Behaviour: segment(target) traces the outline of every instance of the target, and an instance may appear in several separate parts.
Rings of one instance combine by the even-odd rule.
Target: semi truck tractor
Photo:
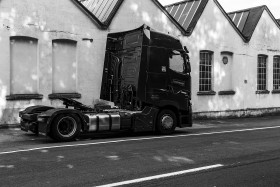
[[[29,107],[19,113],[21,129],[27,131],[47,136],[57,141],[71,141],[81,134],[90,133],[90,134],[119,131],[143,132],[148,131],[158,132],[160,134],[171,134],[175,128],[192,127],[191,82],[191,67],[187,48],[181,44],[179,40],[171,35],[162,33],[154,30],[146,25],[144,25],[136,29],[128,31],[116,33],[109,33],[107,39],[102,82],[101,84],[100,101],[109,101],[97,103],[93,106],[85,105],[75,100],[63,97],[59,98],[65,106],[60,108],[49,106],[38,105]]]

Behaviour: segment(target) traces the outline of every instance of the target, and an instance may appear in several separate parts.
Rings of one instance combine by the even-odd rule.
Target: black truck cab
[[[179,126],[189,126],[191,123],[191,78],[190,73],[191,71],[187,48],[183,47],[180,41],[172,36],[158,32],[145,25],[132,31],[109,34],[107,39],[106,56],[104,67],[101,95],[101,99],[108,100],[123,108],[131,110],[141,110],[146,106],[151,106],[159,108],[169,108],[176,111],[181,116]]]

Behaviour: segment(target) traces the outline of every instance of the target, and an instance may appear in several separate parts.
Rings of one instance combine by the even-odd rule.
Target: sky
[[[253,7],[264,5],[266,5],[272,13],[276,19],[280,18],[280,0],[218,0],[218,1],[224,9],[226,12],[230,12],[238,10],[240,10]],[[166,5],[181,1],[183,0],[159,0],[159,1],[162,5]]]

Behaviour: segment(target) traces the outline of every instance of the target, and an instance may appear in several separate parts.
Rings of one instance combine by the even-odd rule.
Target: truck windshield
[[[176,50],[173,50],[171,54],[170,53],[169,62],[169,68],[174,71],[181,73],[186,73],[186,59],[185,59],[183,54]]]

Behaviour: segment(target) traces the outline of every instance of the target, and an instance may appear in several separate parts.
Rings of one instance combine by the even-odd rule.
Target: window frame
[[[256,94],[269,94],[270,92],[268,90],[268,55],[263,54],[259,54],[257,60],[257,89]],[[265,59],[264,60],[266,61],[259,61],[261,60]],[[264,65],[260,64],[262,63],[266,64]]]
[[[273,56],[273,92],[277,92],[280,93],[280,55],[277,55]],[[279,59],[278,60],[276,63],[275,59]],[[275,64],[278,63],[278,66]],[[277,87],[279,88],[276,88]]]
[[[75,87],[75,91],[71,92],[66,92],[68,93],[62,92],[56,92],[54,86],[54,70],[52,73],[52,93],[48,95],[49,99],[54,99],[58,98],[62,96],[70,98],[81,98],[81,94],[77,92],[77,87],[78,83],[77,82],[78,80],[76,79]],[[76,47],[76,53],[75,51],[76,59],[75,58],[77,64],[78,62],[78,54],[77,56],[78,50],[78,41],[71,39],[63,38],[59,38],[57,39],[53,39],[52,42],[52,54],[54,49],[54,44],[57,43],[70,43],[75,45]],[[54,57],[52,57],[52,68],[54,68]],[[77,77],[78,79],[78,70],[77,66],[75,72]]]
[[[213,78],[214,60],[214,52],[209,50],[201,50],[199,53],[199,93],[198,91],[197,95],[214,95],[217,93],[213,91],[213,84],[214,76]],[[204,58],[202,58],[202,55],[205,54]]]
[[[186,61],[185,57],[181,52],[177,50],[173,50],[169,56],[169,63],[168,65],[170,70],[181,74],[186,74]],[[183,63],[179,64],[183,66],[181,66],[182,70],[181,68],[182,71],[179,71],[174,68],[176,66],[172,66],[175,64],[170,62],[174,62],[174,58],[173,60],[174,55],[176,58],[180,58],[180,61],[181,62]],[[178,52],[179,53],[174,53],[174,51]],[[176,63],[180,62],[179,61],[177,62]]]
[[[30,100],[32,99],[39,100],[43,99],[43,95],[36,92],[39,92],[39,80],[37,80],[37,91],[33,93],[19,94],[15,93],[11,93],[12,92],[11,88],[12,84],[11,86],[10,84],[10,94],[6,96],[6,100],[10,101],[21,100]],[[39,56],[38,52],[39,42],[38,38],[31,37],[29,36],[16,35],[14,36],[10,36],[10,44],[12,40],[29,40],[36,41],[37,45],[37,74],[39,74],[38,63],[39,63],[38,56]],[[12,81],[12,73],[11,71],[13,70],[10,70],[10,81]],[[11,49],[11,46],[10,47]],[[11,51],[10,52],[11,54]],[[10,65],[11,67],[11,64]]]

